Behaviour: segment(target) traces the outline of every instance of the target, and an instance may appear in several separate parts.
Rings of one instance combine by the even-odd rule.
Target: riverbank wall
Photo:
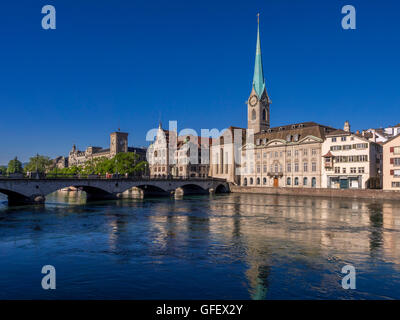
[[[232,184],[230,186],[230,191],[233,193],[266,194],[269,195],[285,195],[315,197],[347,198],[360,199],[366,199],[389,200],[400,201],[400,192],[394,191],[387,191],[371,189],[339,189],[317,188],[284,188],[262,187],[237,186]]]

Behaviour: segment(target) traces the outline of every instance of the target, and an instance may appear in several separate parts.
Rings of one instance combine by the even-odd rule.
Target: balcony
[[[283,176],[283,172],[268,172],[267,175],[271,177],[272,176],[279,176],[279,177]]]

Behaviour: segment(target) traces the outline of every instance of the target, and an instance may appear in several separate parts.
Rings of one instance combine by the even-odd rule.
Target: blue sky
[[[340,128],[347,118],[354,129],[385,126],[400,123],[400,92],[399,88],[400,60],[400,4],[396,1],[378,0],[318,1],[305,0],[221,1],[117,1],[25,0],[16,2],[8,1],[1,4],[0,21],[1,48],[0,53],[0,165],[17,156],[24,161],[38,152],[49,156],[66,155],[74,143],[83,150],[87,145],[109,146],[109,133],[119,128],[129,133],[129,145],[146,145],[145,134],[160,121],[177,120],[179,128],[224,128],[230,125],[245,127],[247,123],[246,102],[251,89],[256,41],[256,13],[261,12],[261,37],[266,84],[271,100],[271,126],[311,120]],[[341,29],[341,7],[347,4],[353,4],[357,11],[357,30]],[[50,3],[56,7],[57,30],[41,29],[41,7]]]

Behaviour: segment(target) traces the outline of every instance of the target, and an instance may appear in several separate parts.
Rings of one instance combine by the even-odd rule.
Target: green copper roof
[[[259,24],[258,22],[257,38],[256,55],[255,60],[255,64],[253,80],[253,88],[254,88],[256,92],[258,97],[261,98],[261,96],[265,89],[265,81],[263,73],[262,60],[261,48],[260,39]]]

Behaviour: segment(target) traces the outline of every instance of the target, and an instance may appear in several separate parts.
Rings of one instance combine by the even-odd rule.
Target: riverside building
[[[382,145],[371,141],[361,135],[350,132],[350,126],[347,121],[343,130],[337,130],[326,134],[326,139],[322,145],[322,188],[350,189],[348,188],[356,189],[381,188],[382,162]]]
[[[397,135],[383,144],[383,190],[389,190],[400,191],[400,135]]]

